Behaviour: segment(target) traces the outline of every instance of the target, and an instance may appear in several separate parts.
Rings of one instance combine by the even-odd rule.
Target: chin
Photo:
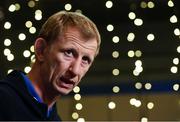
[[[67,95],[71,92],[59,92],[60,95]]]
[[[66,95],[70,93],[71,91],[72,90],[63,89],[59,89],[58,92],[62,95]]]

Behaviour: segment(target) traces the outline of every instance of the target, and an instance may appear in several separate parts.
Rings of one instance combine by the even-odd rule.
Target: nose
[[[81,61],[79,60],[75,60],[72,62],[71,63],[69,70],[73,78],[74,77],[76,76],[80,73],[81,69]]]

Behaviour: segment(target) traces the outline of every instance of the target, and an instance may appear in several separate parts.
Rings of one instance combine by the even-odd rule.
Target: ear
[[[38,60],[41,62],[44,60],[45,52],[45,50],[47,46],[47,42],[42,38],[37,38],[34,45],[36,58]]]

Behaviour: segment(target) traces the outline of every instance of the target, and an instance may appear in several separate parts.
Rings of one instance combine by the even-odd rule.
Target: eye
[[[85,56],[81,59],[83,60],[83,64],[91,64],[91,59],[89,57]]]
[[[71,50],[65,50],[64,53],[66,56],[71,57],[73,56],[73,51]]]

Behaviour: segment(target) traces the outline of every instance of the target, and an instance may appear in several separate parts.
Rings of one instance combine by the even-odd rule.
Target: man
[[[72,91],[75,86],[78,85],[81,79],[86,73],[90,67],[93,62],[99,51],[100,45],[100,36],[98,31],[94,23],[86,17],[84,15],[73,12],[69,12],[61,11],[51,16],[45,23],[42,27],[39,35],[34,44],[35,50],[35,55],[36,59],[33,65],[31,71],[27,75],[20,71],[16,70],[12,72],[4,79],[0,83],[0,120],[60,120],[57,114],[55,104],[57,100],[60,96],[65,95]]]

